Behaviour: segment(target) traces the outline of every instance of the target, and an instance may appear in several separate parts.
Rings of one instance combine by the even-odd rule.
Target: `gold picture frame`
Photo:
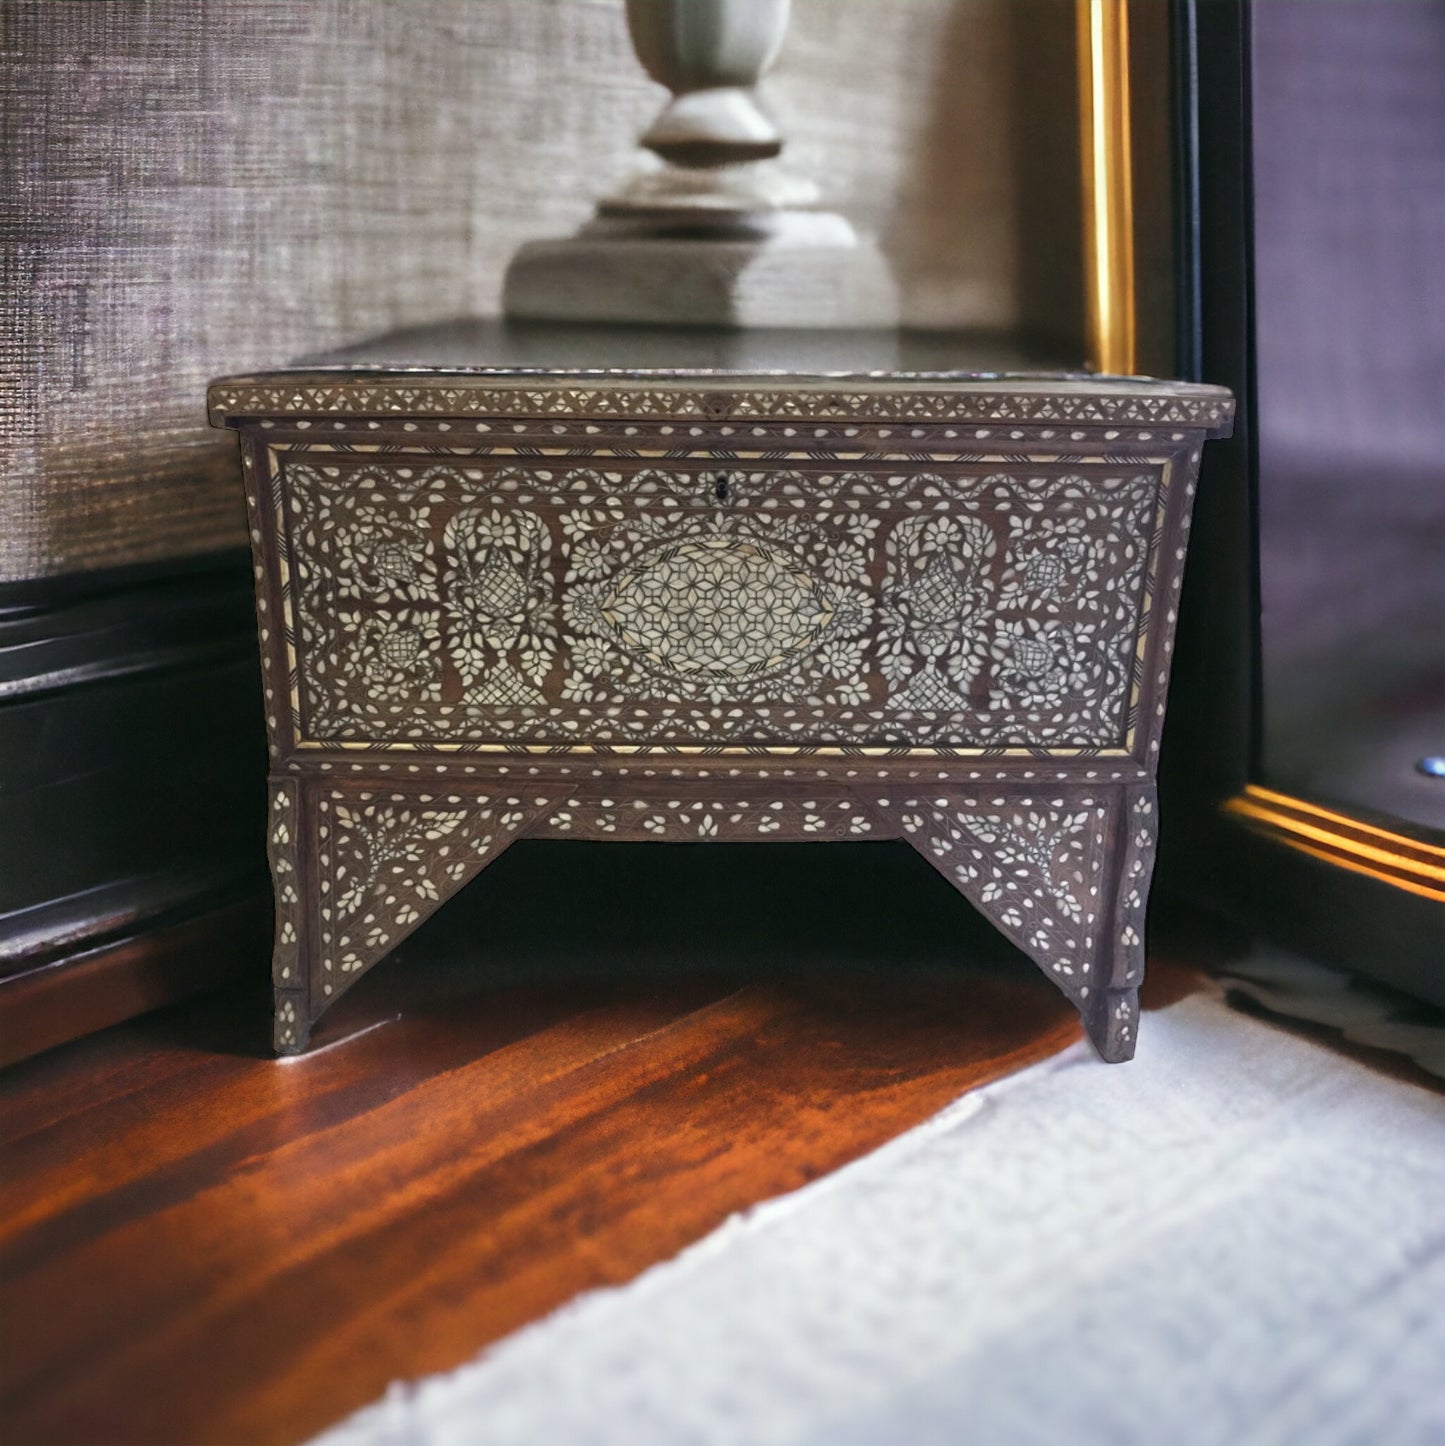
[[[1127,0],[1076,0],[1082,174],[1085,329],[1087,362],[1093,371],[1130,376],[1137,370],[1137,286],[1134,239],[1134,183],[1131,132],[1130,49]]]

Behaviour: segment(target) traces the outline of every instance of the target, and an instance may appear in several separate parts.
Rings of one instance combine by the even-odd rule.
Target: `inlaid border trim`
[[[843,421],[873,420],[1175,425],[1227,430],[1234,414],[1234,400],[1224,389],[1190,385],[1188,390],[1100,393],[1100,383],[1065,377],[1046,383],[1047,390],[980,390],[979,379],[959,379],[956,390],[917,390],[919,378],[891,373],[886,380],[816,378],[794,380],[784,389],[759,388],[750,378],[696,385],[640,386],[634,376],[491,373],[453,374],[426,372],[427,380],[330,381],[316,374],[266,378],[239,378],[215,383],[208,391],[208,413],[213,426],[239,425],[241,419],[345,414],[349,416],[558,417],[693,418],[714,421],[731,418]]]

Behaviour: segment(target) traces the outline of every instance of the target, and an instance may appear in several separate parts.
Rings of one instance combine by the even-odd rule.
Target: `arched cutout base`
[[[1153,787],[1142,783],[964,791],[954,785],[895,793],[835,786],[810,793],[737,783],[678,799],[676,789],[643,794],[548,783],[530,792],[475,784],[433,787],[283,777],[272,785],[270,852],[276,890],[275,1048],[289,1054],[305,1050],[312,1024],[340,995],[520,836],[668,841],[906,839],[995,927],[1044,971],[1077,1008],[1099,1053],[1112,1063],[1133,1056],[1143,967],[1144,914],[1155,844]]]

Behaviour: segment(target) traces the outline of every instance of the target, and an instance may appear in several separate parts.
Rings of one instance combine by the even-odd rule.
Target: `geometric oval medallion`
[[[818,643],[834,620],[830,590],[783,550],[758,539],[709,534],[667,543],[649,552],[616,575],[599,610],[621,645],[652,668],[682,678],[742,678],[769,673]]]

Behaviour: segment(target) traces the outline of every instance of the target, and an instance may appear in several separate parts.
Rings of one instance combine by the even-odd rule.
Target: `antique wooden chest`
[[[920,370],[885,339],[832,338],[850,372],[775,339],[519,335],[487,327],[398,340],[355,359],[218,382],[209,391],[212,421],[240,430],[253,549],[271,754],[270,851],[276,891],[275,1048],[299,1052],[319,1014],[514,839],[906,839],[1059,986],[1108,1061],[1132,1055],[1155,833],[1155,772],[1191,503],[1203,441],[1229,431],[1233,402],[1218,388],[1134,379]]]

